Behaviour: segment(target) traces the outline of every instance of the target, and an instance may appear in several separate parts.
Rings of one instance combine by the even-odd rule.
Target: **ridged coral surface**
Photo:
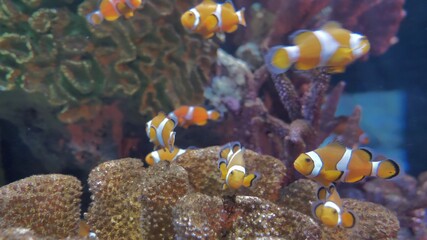
[[[140,185],[143,179],[143,175],[144,171],[142,162],[138,159],[127,158],[108,162],[101,164],[90,173],[88,181],[91,193],[92,202],[87,214],[85,216],[89,225],[97,236],[101,239],[140,239],[142,235],[140,224],[141,208],[140,198],[141,194],[141,189]]]
[[[5,0],[0,3],[0,16],[2,32],[0,36],[0,90],[22,88],[28,92],[36,92],[44,94],[52,105],[61,107],[62,120],[66,122],[74,122],[87,116],[81,106],[87,105],[102,104],[105,97],[129,97],[134,103],[134,112],[146,114],[172,108],[184,104],[195,104],[203,101],[203,86],[208,82],[211,66],[215,62],[216,48],[212,43],[202,41],[201,37],[187,33],[179,23],[179,14],[197,1],[188,2],[171,0],[151,1],[145,4],[143,9],[137,10],[133,18],[126,20],[121,19],[114,22],[104,22],[101,26],[93,27],[85,20],[85,15],[97,8],[97,0],[84,1],[76,8],[71,6],[77,1],[55,1],[51,3],[44,1],[34,1],[29,4],[11,0]],[[67,111],[73,111],[69,118],[65,118]]]
[[[57,174],[50,175],[39,175],[26,178],[7,185],[0,188],[0,228],[9,228],[13,227],[28,228],[32,230],[37,234],[41,236],[47,236],[59,238],[64,238],[68,236],[75,236],[79,227],[80,215],[81,182],[74,177]]]

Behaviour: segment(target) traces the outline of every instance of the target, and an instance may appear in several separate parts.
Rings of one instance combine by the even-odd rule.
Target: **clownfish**
[[[369,176],[374,176],[386,179],[392,178],[398,175],[400,171],[399,165],[394,161],[389,159],[380,161],[372,161],[372,155],[368,150],[364,149],[351,150],[336,142],[334,142],[324,147],[305,153],[300,154],[298,158],[294,162],[294,167],[298,172],[307,177],[315,180],[324,186],[328,186],[333,182],[339,181],[348,183],[352,183],[360,181]]]
[[[239,24],[245,26],[246,26],[246,22],[244,16],[244,8],[236,12],[236,11],[231,0],[227,0],[222,4],[217,3],[212,0],[203,0],[200,4],[184,13],[181,17],[181,22],[184,27],[189,30],[201,34],[205,38],[211,38],[215,33],[220,32],[224,32],[231,33],[237,30]]]
[[[316,202],[312,206],[312,212],[313,216],[325,225],[331,227],[342,226],[346,228],[350,228],[354,227],[356,223],[356,219],[354,214],[350,211],[343,209],[342,201],[334,185],[332,185],[328,188],[322,187],[318,189],[318,197],[321,201]]]
[[[126,19],[131,17],[134,15],[134,11],[141,6],[143,0],[102,0],[99,6],[99,10],[97,10],[86,15],[87,21],[93,25],[97,25],[103,22],[104,19],[108,21],[116,21],[119,17],[123,15]]]
[[[178,121],[178,125],[185,128],[189,127],[191,125],[195,125],[202,126],[206,124],[208,120],[219,120],[221,117],[221,113],[215,110],[207,110],[203,107],[197,106],[182,106],[167,115],[171,118],[176,118]]]
[[[156,151],[153,151],[146,156],[145,161],[151,166],[161,161],[168,161],[172,162],[173,161],[179,156],[186,152],[186,150],[175,147],[174,147],[174,149],[171,153],[167,148],[163,148]]]
[[[158,115],[148,122],[146,124],[146,132],[149,139],[155,146],[155,149],[160,148],[158,147],[167,148],[171,152],[175,151],[174,150],[175,134],[177,134],[173,131],[177,124],[177,120],[173,118],[168,118],[162,111]]]
[[[228,188],[237,189],[242,186],[247,187],[252,187],[254,180],[260,178],[258,174],[246,174],[245,164],[243,156],[245,148],[241,147],[240,142],[231,142],[221,147],[219,154],[218,168],[220,169],[221,173],[221,179],[225,181],[223,188],[224,190]]]
[[[269,50],[265,57],[266,64],[270,72],[274,74],[280,74],[286,72],[295,62],[295,68],[299,70],[308,70],[320,67],[327,67],[330,73],[341,73],[345,71],[345,67],[357,59],[367,54],[370,49],[370,44],[366,36],[354,33],[342,28],[340,24],[335,22],[327,22],[320,30],[314,31],[301,30],[293,34],[293,42],[294,46],[275,46]]]

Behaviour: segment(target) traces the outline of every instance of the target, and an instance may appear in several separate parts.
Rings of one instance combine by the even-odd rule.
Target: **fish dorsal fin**
[[[202,3],[203,4],[216,4],[214,5],[218,4],[214,1],[212,0],[203,0]]]
[[[223,3],[223,8],[224,8],[235,11],[235,8],[233,2],[230,0],[228,0]]]
[[[312,31],[306,30],[298,30],[296,31],[290,35],[289,39],[292,44],[297,45],[305,40],[311,32]]]
[[[346,148],[341,142],[337,141],[334,141],[330,143],[326,146],[334,149],[346,149]]]
[[[372,155],[373,156],[371,152],[368,149],[364,148],[360,148],[362,149],[358,149],[354,151],[354,155],[355,154],[361,159],[365,161],[369,161],[369,163],[372,159]]]
[[[339,22],[335,21],[330,21],[326,23],[320,28],[324,30],[333,29],[342,28],[342,26]]]

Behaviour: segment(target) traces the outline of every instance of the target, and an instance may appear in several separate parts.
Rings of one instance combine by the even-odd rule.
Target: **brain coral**
[[[75,9],[76,0],[48,2],[42,1],[19,1],[5,0],[0,2],[0,16],[2,32],[0,36],[0,90],[8,90],[19,87],[29,92],[39,92],[44,94],[52,105],[61,107],[63,114],[77,109],[86,104],[100,104],[104,98],[112,96],[134,96],[130,99],[135,102],[135,111],[143,113],[169,109],[185,103],[199,103],[203,98],[203,85],[208,81],[211,66],[216,56],[216,47],[197,36],[186,33],[179,21],[179,13],[190,6],[191,2],[169,0],[151,1],[131,19],[127,20],[122,19],[114,22],[106,22],[95,28],[86,23],[84,16],[97,7],[97,0],[86,0]],[[80,112],[75,112],[72,121],[79,120]]]

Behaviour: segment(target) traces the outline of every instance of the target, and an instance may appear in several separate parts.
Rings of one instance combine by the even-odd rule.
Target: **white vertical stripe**
[[[164,140],[162,136],[162,133],[164,129],[164,127],[169,119],[167,118],[165,118],[160,124],[158,128],[156,130],[156,136],[158,140],[160,145],[162,146],[166,146],[164,142]]]
[[[242,174],[245,174],[245,168],[241,166],[237,165],[232,166],[230,169],[229,168],[226,176],[226,182],[228,186],[229,175],[231,174],[231,171],[232,173],[235,169],[236,170],[244,173]]]
[[[342,157],[336,165],[336,170],[345,172],[344,171],[348,170],[348,165],[351,159],[352,154],[352,150],[348,148],[347,147]]]
[[[156,151],[155,151],[151,153],[153,160],[154,158],[155,163],[161,162],[159,161],[161,160],[158,152]]]
[[[217,18],[218,22],[218,26],[220,30],[222,27],[222,4],[217,4],[216,10],[215,10],[214,14]]]
[[[200,14],[197,9],[193,8],[188,11],[192,12],[195,17],[195,22],[193,23],[192,30],[195,30],[198,26],[200,22]]]
[[[187,113],[184,118],[187,120],[192,120],[194,111],[194,107],[192,106],[190,106],[187,112]]]
[[[324,207],[328,207],[332,208],[336,210],[338,215],[338,220],[337,225],[340,225],[342,221],[341,216],[341,210],[339,206],[335,203],[331,201],[327,201],[324,205]]]
[[[316,152],[312,151],[305,153],[313,160],[314,164],[314,167],[310,175],[306,176],[310,178],[311,178],[315,177],[319,175],[321,170],[323,166],[323,163],[320,157]]]
[[[319,41],[321,46],[320,61],[319,66],[325,66],[329,60],[337,50],[339,48],[339,44],[330,34],[325,31],[321,30],[320,30],[313,32]]]
[[[379,161],[375,162],[371,162],[372,166],[372,167],[371,175],[369,176],[377,176],[378,172],[378,169],[381,162]]]
[[[297,61],[299,59],[300,55],[300,50],[298,46],[287,46],[289,47],[285,47],[283,48],[287,51],[290,62],[293,63]]]
[[[352,49],[352,53],[355,58],[358,58],[362,56],[363,54],[363,49],[361,45],[360,47],[362,36],[358,34],[350,34],[350,48]]]

